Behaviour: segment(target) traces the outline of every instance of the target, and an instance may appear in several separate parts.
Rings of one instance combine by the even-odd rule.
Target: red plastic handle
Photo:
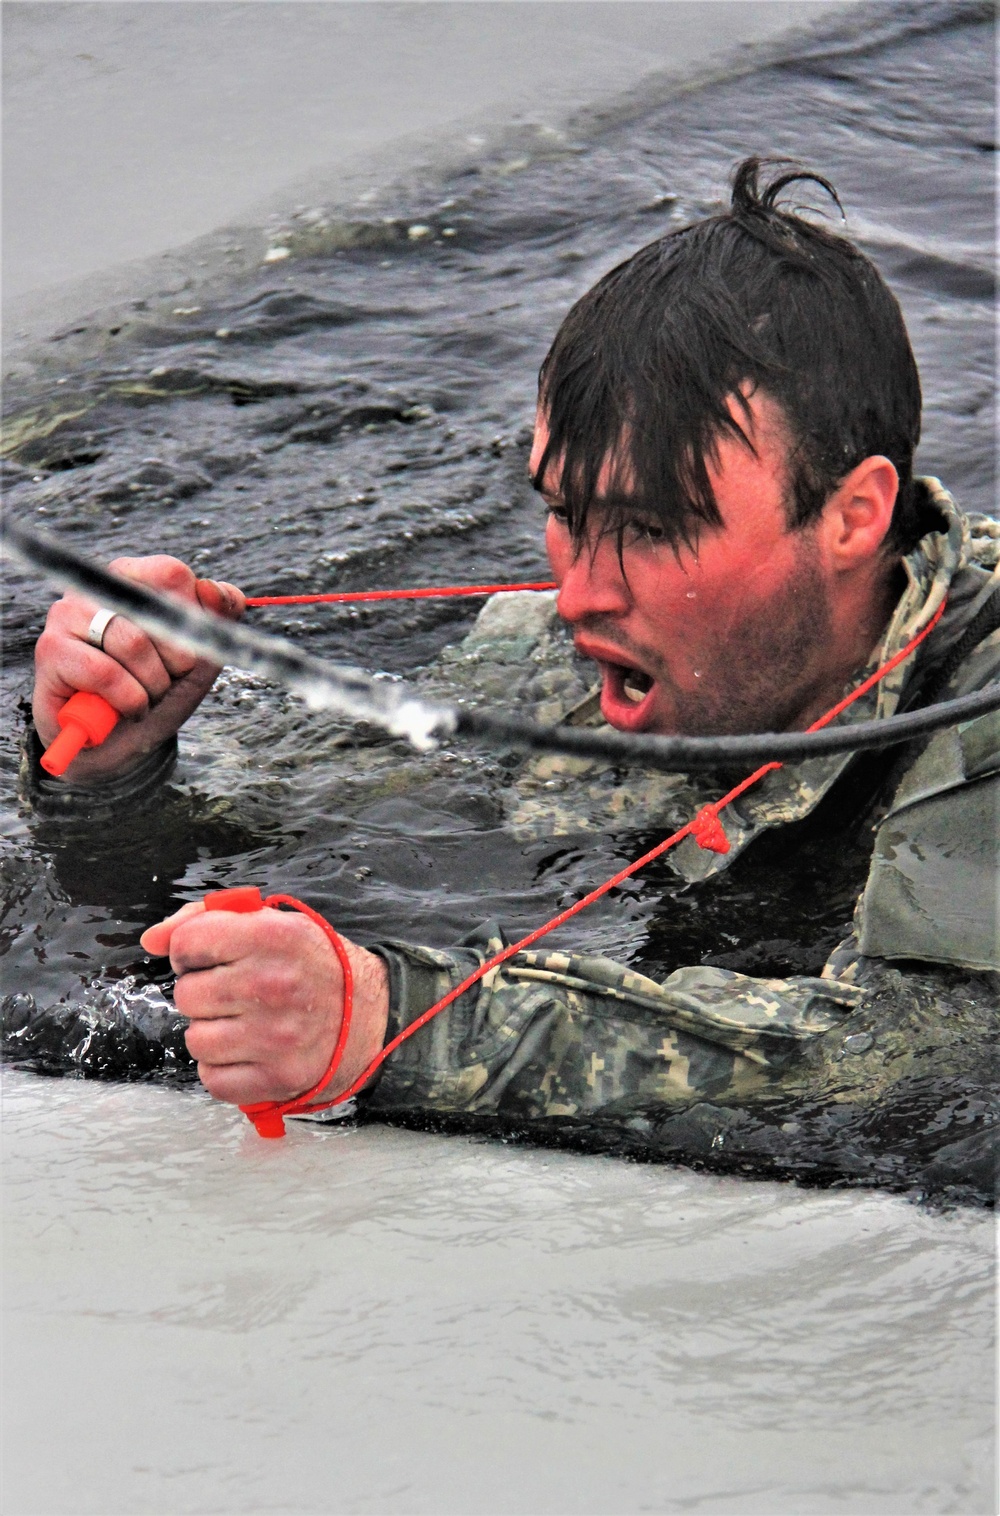
[[[45,771],[60,778],[82,749],[100,745],[110,734],[120,719],[119,713],[102,696],[89,692],[76,692],[63,706],[56,717],[62,730],[41,756],[40,763]]]
[[[204,896],[205,910],[219,910],[240,913],[250,913],[264,909],[264,901],[259,889],[255,887],[235,887],[209,893]]]

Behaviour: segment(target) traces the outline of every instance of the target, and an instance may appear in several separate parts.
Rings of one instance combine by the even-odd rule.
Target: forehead
[[[549,458],[544,478],[538,479],[537,475],[549,441],[550,434],[547,416],[540,405],[536,412],[533,442],[527,470],[531,481],[544,495],[556,498],[560,496],[562,487],[562,458],[556,457]],[[609,504],[621,504],[627,502],[634,480],[631,463],[624,448],[619,454],[607,454],[598,473],[595,495],[597,500]]]
[[[540,404],[536,410],[533,440],[528,466],[529,475],[534,480],[536,474],[549,439],[549,427],[546,413]]]
[[[739,431],[719,438],[705,463],[714,488],[718,490],[726,480],[740,481],[744,487],[752,476],[758,484],[769,481],[784,497],[789,474],[790,444],[788,425],[782,407],[766,393],[743,388],[742,394],[731,396],[727,406]],[[529,476],[544,495],[558,498],[561,492],[562,460],[558,457],[549,458],[544,478],[536,478],[551,436],[545,408],[539,403],[536,412],[533,442],[528,465]],[[627,502],[633,481],[627,448],[605,458],[598,476],[596,494],[598,501],[619,505]]]

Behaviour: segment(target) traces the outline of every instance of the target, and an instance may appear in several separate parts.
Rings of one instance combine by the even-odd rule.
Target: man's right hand
[[[34,724],[43,745],[47,747],[59,733],[57,713],[77,690],[101,694],[123,718],[102,745],[82,751],[65,772],[72,783],[96,784],[126,772],[162,742],[176,733],[207,693],[219,671],[219,666],[147,635],[124,617],[116,615],[106,628],[103,651],[87,642],[87,631],[99,605],[77,593],[69,593],[51,607],[35,653],[36,674],[33,698]],[[119,558],[110,564],[111,571],[157,590],[167,592],[229,619],[238,619],[246,608],[242,591],[228,583],[197,579],[193,571],[174,557]]]

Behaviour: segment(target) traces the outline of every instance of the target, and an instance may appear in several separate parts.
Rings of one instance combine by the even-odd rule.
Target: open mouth
[[[621,730],[641,731],[646,729],[654,718],[659,695],[656,677],[622,656],[622,650],[609,641],[599,640],[577,630],[574,640],[578,653],[596,663],[602,677],[601,710],[608,724]]]
[[[654,678],[643,670],[629,664],[600,660],[599,665],[603,678],[601,709],[605,718],[612,726],[622,730],[644,730],[651,717],[656,698]]]

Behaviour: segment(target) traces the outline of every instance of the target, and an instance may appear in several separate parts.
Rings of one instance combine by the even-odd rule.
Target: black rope
[[[0,540],[4,551],[39,570],[59,586],[76,590],[110,609],[123,614],[151,634],[166,638],[200,656],[253,671],[300,694],[312,708],[331,709],[354,720],[371,722],[424,748],[455,728],[450,708],[421,700],[415,692],[398,683],[377,680],[361,670],[327,664],[287,641],[205,612],[198,607],[114,574],[48,536],[7,522]]]
[[[973,649],[1000,627],[1000,584],[988,597],[960,637],[940,663],[931,668],[926,683],[915,689],[912,697],[900,706],[901,711],[918,706],[925,707],[933,703],[938,695],[945,687]]]
[[[792,762],[844,752],[887,747],[1000,708],[1000,684],[993,684],[981,691],[905,715],[809,733],[772,733],[710,738],[636,736],[566,727],[548,727],[479,710],[457,711],[456,734],[477,738],[497,746],[512,746],[535,751],[546,751],[671,772],[755,766],[768,761]]]
[[[202,656],[248,668],[303,694],[306,699],[380,724],[392,733],[443,739],[456,734],[496,747],[551,752],[670,772],[752,766],[769,761],[791,762],[837,753],[887,747],[1000,708],[1000,683],[961,697],[893,717],[809,733],[770,733],[723,737],[679,737],[632,735],[537,723],[484,710],[451,707],[424,701],[416,691],[402,684],[377,681],[359,671],[327,664],[281,639],[234,624],[116,576],[51,539],[9,524],[4,532],[4,548],[63,587],[71,587],[124,614],[154,634],[174,638]],[[997,596],[992,596],[946,660],[948,664]],[[407,710],[415,713],[414,721],[405,720]]]

